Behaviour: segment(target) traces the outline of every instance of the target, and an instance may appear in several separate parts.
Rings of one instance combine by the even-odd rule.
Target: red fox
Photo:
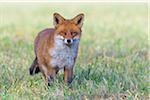
[[[50,83],[55,77],[57,73],[60,69],[64,69],[64,80],[68,85],[72,82],[73,72],[74,65],[77,57],[78,51],[78,47],[80,40],[82,30],[81,30],[83,23],[84,18],[84,14],[80,14],[75,17],[72,19],[67,19],[63,18],[60,14],[54,12],[53,19],[54,28],[49,28],[42,31],[38,34],[34,42],[34,46],[35,58],[29,70],[31,76],[39,72],[41,72],[43,75],[48,85],[50,85]]]

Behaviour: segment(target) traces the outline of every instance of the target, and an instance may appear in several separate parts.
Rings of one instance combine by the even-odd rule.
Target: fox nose
[[[67,39],[67,43],[70,44],[71,42],[71,40],[69,39]]]
[[[71,39],[66,39],[64,40],[65,44],[70,44],[68,45],[72,44],[73,40]]]

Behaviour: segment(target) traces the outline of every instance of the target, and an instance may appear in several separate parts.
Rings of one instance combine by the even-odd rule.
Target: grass
[[[148,25],[147,14],[147,5],[143,3],[144,4],[95,4],[91,5],[87,4],[78,5],[78,4],[35,4],[12,4],[0,5],[0,16],[1,14],[0,22],[0,71],[0,99],[6,100],[11,99],[63,99],[92,99],[101,98],[112,99],[110,98],[119,99],[148,99],[149,90],[148,87],[148,72],[149,62],[147,34]],[[74,74],[74,79],[72,83],[72,89],[69,89],[63,82],[63,71],[58,74],[57,78],[49,88],[47,88],[41,74],[38,74],[34,76],[30,76],[28,70],[33,60],[34,56],[33,47],[33,43],[34,39],[38,32],[45,28],[49,27],[53,27],[52,20],[52,14],[55,12],[59,12],[67,18],[71,18],[77,14],[81,12],[85,13],[85,22],[84,22],[82,38],[80,44],[79,53],[77,61],[75,65]]]

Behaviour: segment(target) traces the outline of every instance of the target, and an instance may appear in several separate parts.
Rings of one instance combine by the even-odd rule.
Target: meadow
[[[148,76],[149,72],[148,68],[150,64],[148,58],[149,58],[148,51],[148,25],[147,12],[148,12],[146,3],[140,4],[121,4],[117,3],[91,4],[68,4],[43,4],[45,3],[37,4],[19,4],[11,3],[2,5],[0,5],[0,99],[5,100],[16,100],[21,99],[25,100],[32,99],[45,99],[43,100],[52,99],[67,99],[71,100],[82,99],[84,100],[105,98],[106,99],[130,99],[128,100],[137,99],[148,99],[149,90],[148,85],[149,85]],[[34,39],[38,32],[46,28],[53,27],[53,12],[58,12],[66,18],[71,18],[82,12],[85,14],[85,17],[80,44],[79,52],[76,64],[74,70],[74,78],[72,84],[72,89],[70,89],[64,84],[63,79],[63,71],[59,72],[56,80],[52,84],[52,86],[48,87],[45,85],[45,81],[40,73],[34,76],[30,76],[28,70],[34,58],[33,43]]]

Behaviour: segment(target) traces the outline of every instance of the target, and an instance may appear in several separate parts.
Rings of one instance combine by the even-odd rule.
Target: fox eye
[[[71,32],[71,35],[76,35],[78,33],[76,32]]]

